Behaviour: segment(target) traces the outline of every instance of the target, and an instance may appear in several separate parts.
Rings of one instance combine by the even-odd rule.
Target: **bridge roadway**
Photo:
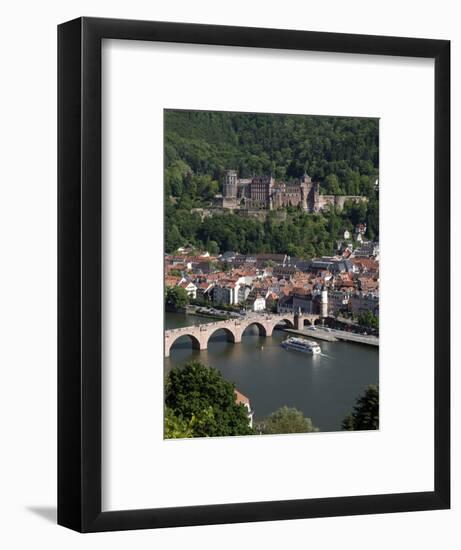
[[[234,343],[240,343],[242,338],[243,332],[251,325],[257,326],[261,335],[267,337],[271,336],[276,325],[283,324],[291,328],[299,330],[303,330],[305,321],[312,325],[321,317],[316,314],[295,314],[291,313],[281,314],[262,314],[254,313],[238,319],[230,319],[204,324],[174,329],[165,330],[165,344],[164,351],[167,358],[170,353],[170,349],[177,339],[183,336],[187,336],[192,340],[192,344],[195,349],[203,350],[207,349],[210,337],[218,330],[225,330],[228,340]]]

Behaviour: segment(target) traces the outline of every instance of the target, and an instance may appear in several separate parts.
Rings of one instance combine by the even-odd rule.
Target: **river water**
[[[236,388],[249,398],[255,414],[255,420],[260,420],[284,405],[301,410],[305,416],[311,417],[314,424],[321,431],[336,431],[340,429],[342,420],[355,404],[355,400],[368,384],[377,384],[379,373],[379,348],[354,343],[318,341],[322,351],[321,355],[313,356],[296,351],[283,349],[279,343],[290,335],[282,330],[275,330],[271,338],[259,337],[257,327],[249,327],[245,333],[240,344],[227,343],[225,332],[217,331],[210,341],[206,351],[193,350],[188,337],[180,338],[170,351],[170,357],[165,359],[165,372],[192,359],[219,369],[224,377],[235,384]],[[212,322],[213,319],[178,313],[166,313],[165,328],[175,328]]]

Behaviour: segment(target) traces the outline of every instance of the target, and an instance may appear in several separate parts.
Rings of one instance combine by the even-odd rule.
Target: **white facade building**
[[[253,303],[253,311],[256,312],[260,311],[264,311],[266,307],[266,302],[265,298],[259,295],[257,295]]]

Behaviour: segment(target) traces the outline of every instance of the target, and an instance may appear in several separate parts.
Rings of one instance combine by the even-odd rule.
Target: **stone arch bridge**
[[[306,320],[312,325],[321,318],[319,314],[292,314],[288,313],[284,314],[251,314],[238,319],[231,319],[213,322],[205,324],[174,329],[165,330],[165,346],[164,348],[165,356],[168,357],[172,346],[180,337],[187,336],[192,340],[192,344],[195,349],[203,350],[207,349],[209,340],[214,333],[219,330],[225,330],[228,340],[234,343],[240,343],[244,332],[249,326],[257,326],[261,336],[270,337],[274,329],[277,325],[282,325],[302,331]]]

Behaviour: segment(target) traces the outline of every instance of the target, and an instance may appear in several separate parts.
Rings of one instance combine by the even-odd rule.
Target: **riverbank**
[[[211,319],[218,319],[223,320],[234,317],[236,318],[240,318],[240,315],[234,312],[214,309],[203,306],[188,305],[186,311],[187,314],[202,317],[207,317]]]
[[[312,338],[325,341],[333,342],[341,340],[342,341],[356,343],[378,347],[379,347],[379,338],[369,335],[363,335],[335,329],[330,329],[328,330],[316,327],[315,330],[306,329],[302,330],[290,329],[283,329],[287,332]]]
[[[294,334],[308,337],[325,341],[335,342],[339,340],[326,331],[322,330],[316,330],[314,331],[305,329],[303,330],[292,329],[288,328],[283,328],[284,332],[288,332]]]

